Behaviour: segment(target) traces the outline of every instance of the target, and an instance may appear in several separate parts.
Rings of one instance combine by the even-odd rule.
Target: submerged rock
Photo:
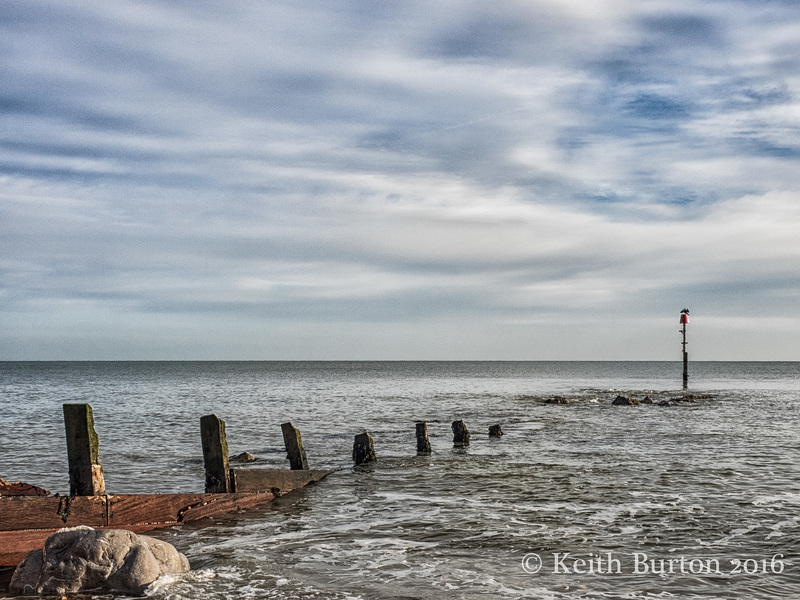
[[[43,549],[31,551],[14,572],[9,589],[12,593],[22,595],[56,595],[79,592],[117,592],[142,594],[148,586],[162,575],[190,571],[188,559],[170,544],[150,537],[119,529],[95,530],[89,527],[81,526],[59,530],[47,539]]]
[[[243,463],[247,463],[254,462],[257,460],[255,456],[247,452],[243,452],[239,454],[230,458],[229,462]]]
[[[640,401],[634,398],[626,397],[619,394],[612,403],[612,405],[630,405],[635,406],[642,405]]]
[[[674,398],[660,402],[658,406],[678,406],[690,404],[696,404],[698,399],[707,399],[713,397],[709,395],[685,395],[680,397]]]
[[[503,432],[500,424],[494,424],[489,427],[489,436],[492,437],[499,437],[503,435]]]
[[[545,400],[545,404],[569,404],[569,400],[567,398],[560,396],[555,396],[555,397]]]

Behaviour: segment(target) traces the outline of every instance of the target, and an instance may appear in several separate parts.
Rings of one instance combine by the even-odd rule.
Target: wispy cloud
[[[800,123],[799,8],[788,2],[539,2],[370,4],[279,2],[265,3],[87,2],[75,7],[47,0],[13,1],[0,12],[0,299],[0,358],[673,358],[675,314],[686,304],[696,308],[698,328],[707,317],[708,339],[729,339],[736,314],[762,320],[764,343],[707,344],[698,358],[799,358],[800,340],[786,321],[799,318],[800,210],[796,172]]]

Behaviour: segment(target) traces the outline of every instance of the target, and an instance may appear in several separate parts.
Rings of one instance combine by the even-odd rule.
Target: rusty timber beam
[[[90,404],[64,404],[63,408],[67,445],[69,469],[70,491],[70,496],[93,496],[105,494],[105,486],[103,472],[99,457],[99,438],[94,428],[93,412]]]
[[[205,469],[205,493],[232,493],[232,486],[229,473],[229,455],[225,429],[225,421],[212,414],[201,417],[201,438]]]

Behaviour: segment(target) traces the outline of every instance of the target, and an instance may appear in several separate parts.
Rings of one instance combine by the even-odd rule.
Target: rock
[[[243,452],[231,458],[230,457],[229,462],[243,463],[247,463],[254,462],[257,460],[255,456],[247,452]]]
[[[22,595],[56,595],[79,592],[117,592],[142,594],[148,586],[162,575],[190,571],[188,559],[170,544],[150,537],[119,529],[95,530],[89,527],[82,526],[60,530],[48,538],[43,549],[30,552],[15,571],[8,591]]]
[[[641,404],[652,404],[654,403],[653,399],[649,396],[646,396],[641,402]]]
[[[43,551],[39,549],[30,552],[17,567],[14,572],[9,587],[9,591],[15,594],[30,595],[34,595],[37,591],[38,582],[42,572],[43,562]]]
[[[569,404],[569,402],[567,398],[559,396],[555,396],[555,397],[545,400],[546,405],[547,404]]]
[[[1,478],[0,479],[0,496],[47,496],[51,493],[43,488],[19,481],[13,482],[9,482]]]
[[[634,406],[641,405],[641,402],[633,398],[626,397],[619,394],[612,403],[614,405],[630,405]]]
[[[503,432],[500,424],[494,424],[496,425],[491,425],[489,428],[489,436],[492,437],[499,437],[503,435]]]

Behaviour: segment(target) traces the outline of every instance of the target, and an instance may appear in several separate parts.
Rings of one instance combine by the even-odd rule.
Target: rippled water
[[[202,491],[203,476],[198,417],[212,412],[225,419],[231,453],[251,451],[263,466],[288,467],[279,424],[290,419],[302,432],[311,467],[340,469],[325,480],[260,508],[157,532],[189,557],[195,570],[158,586],[151,594],[157,598],[363,598],[781,598],[800,598],[800,365],[796,363],[693,363],[688,393],[681,390],[679,363],[298,363],[0,363],[0,478],[24,480],[64,494],[68,487],[61,403],[89,401],[93,406],[108,490],[113,493]],[[378,463],[353,469],[350,457],[354,435],[365,429],[375,438]],[[431,456],[415,455],[414,421],[427,420],[433,451]],[[462,418],[473,433],[467,449],[453,449],[450,422]],[[612,406],[618,393],[656,400],[651,406]],[[687,394],[710,396],[682,406],[662,407],[657,402]],[[505,436],[492,440],[486,433],[490,424],[501,423]],[[555,395],[567,397],[569,404],[544,404]]]

